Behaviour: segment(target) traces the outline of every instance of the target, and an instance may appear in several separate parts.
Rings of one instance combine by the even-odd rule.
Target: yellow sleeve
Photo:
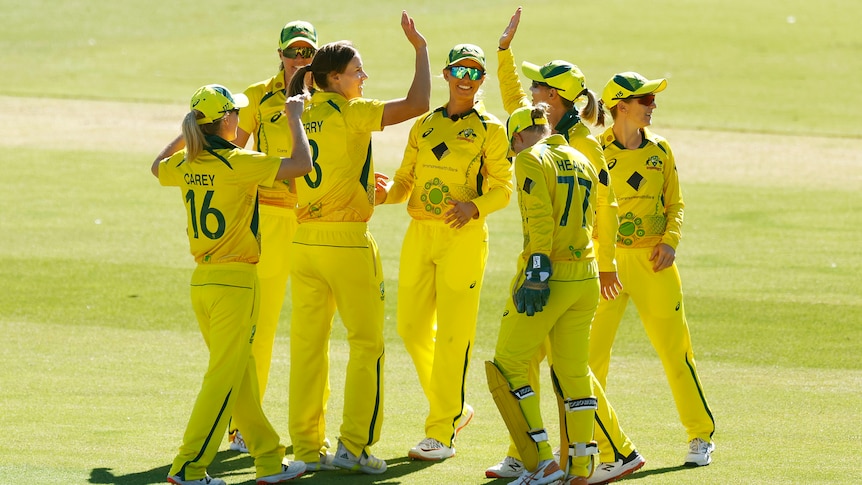
[[[523,90],[518,75],[513,53],[511,48],[504,50],[497,50],[498,64],[497,77],[498,75],[499,86],[505,110],[510,114],[518,108],[530,105],[528,97]]]
[[[521,213],[525,244],[525,254],[542,253],[550,256],[552,252],[555,223],[553,212],[553,202],[543,168],[541,159],[537,158],[532,150],[524,150],[517,157],[515,161],[515,172],[518,185],[518,195]]]
[[[684,212],[684,206],[675,160],[669,145],[665,140],[659,142],[660,146],[664,148],[668,156],[668,163],[664,163],[664,183],[663,192],[666,218],[667,222],[665,233],[662,237],[662,242],[676,249],[681,238],[681,227],[683,222]]]
[[[610,176],[602,148],[596,139],[591,135],[570,138],[569,144],[585,156],[596,171],[598,178],[597,191],[596,222],[594,227],[593,238],[597,239],[599,248],[597,257],[600,272],[616,272],[615,251],[615,241],[619,223],[617,211],[618,206],[613,188],[610,182]]]
[[[385,203],[390,204],[402,203],[407,200],[414,187],[415,173],[415,167],[418,155],[418,134],[420,126],[427,117],[427,114],[419,118],[414,124],[409,133],[408,140],[400,168],[396,172],[393,179],[393,184],[388,193]]]
[[[249,105],[240,109],[238,127],[250,135],[255,135],[259,126],[259,117],[258,115],[262,98],[266,87],[266,83],[257,83],[248,87],[243,93],[249,98]]]
[[[508,205],[513,189],[513,183],[512,178],[513,168],[511,163],[507,157],[508,153],[508,142],[502,125],[496,124],[488,124],[488,136],[484,149],[484,165],[483,169],[486,173],[486,180],[488,184],[487,192],[472,200],[479,211],[479,216],[485,216]]]

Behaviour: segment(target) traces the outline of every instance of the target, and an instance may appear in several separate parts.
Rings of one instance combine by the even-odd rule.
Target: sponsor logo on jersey
[[[642,186],[644,179],[643,175],[635,171],[627,180],[627,184],[633,188],[636,192]]]
[[[456,138],[459,140],[466,141],[472,143],[476,141],[477,135],[472,128],[466,128],[457,134]]]
[[[663,171],[663,162],[658,156],[654,155],[647,159],[645,163],[645,168],[648,170]]]
[[[422,138],[424,138],[431,134],[434,130],[433,126],[432,128],[427,129],[422,135]]]

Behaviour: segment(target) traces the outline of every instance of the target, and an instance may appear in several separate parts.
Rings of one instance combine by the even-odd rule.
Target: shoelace
[[[420,448],[425,451],[429,451],[438,450],[443,448],[443,444],[435,439],[433,438],[425,438],[421,443]]]
[[[380,459],[373,456],[367,454],[363,452],[363,455],[359,462],[361,465],[368,466],[372,468],[378,469],[382,468],[384,462]]]

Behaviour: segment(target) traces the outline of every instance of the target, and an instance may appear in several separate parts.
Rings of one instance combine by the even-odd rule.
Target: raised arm
[[[428,111],[430,104],[431,84],[430,69],[426,39],[416,29],[414,20],[403,10],[401,20],[401,25],[408,40],[413,45],[416,52],[414,79],[405,98],[387,101],[385,105],[382,120],[382,126],[388,126],[402,122]]]
[[[151,166],[151,171],[154,176],[158,178],[159,170],[159,163],[164,159],[170,156],[185,147],[185,142],[182,135],[179,135],[159,152]]]
[[[293,149],[290,158],[281,158],[281,164],[276,178],[280,180],[298,177],[302,176],[310,172],[312,168],[312,158],[308,139],[301,121],[301,115],[303,111],[305,101],[310,97],[307,95],[297,95],[287,99],[285,105],[285,111],[290,129],[293,145]]]

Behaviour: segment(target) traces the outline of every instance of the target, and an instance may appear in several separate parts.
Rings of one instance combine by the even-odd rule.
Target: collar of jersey
[[[624,149],[617,141],[611,125],[602,136],[602,146],[605,147],[613,144],[619,148]],[[655,135],[647,127],[643,127],[643,136],[644,140],[642,144],[639,148],[643,148],[648,143],[652,143],[658,146],[658,142]]]
[[[226,140],[219,136],[215,135],[211,135],[205,134],[205,139],[211,149],[234,149],[238,148],[236,145]]]
[[[568,134],[569,130],[574,126],[581,121],[579,115],[575,109],[573,109],[566,112],[561,119],[554,128],[557,133]]]
[[[466,118],[470,113],[474,113],[481,118],[483,114],[487,113],[483,101],[477,101],[473,106],[473,108],[464,115],[459,118],[462,119]],[[443,117],[450,118],[447,109],[448,103],[434,110],[436,112],[441,112]]]

